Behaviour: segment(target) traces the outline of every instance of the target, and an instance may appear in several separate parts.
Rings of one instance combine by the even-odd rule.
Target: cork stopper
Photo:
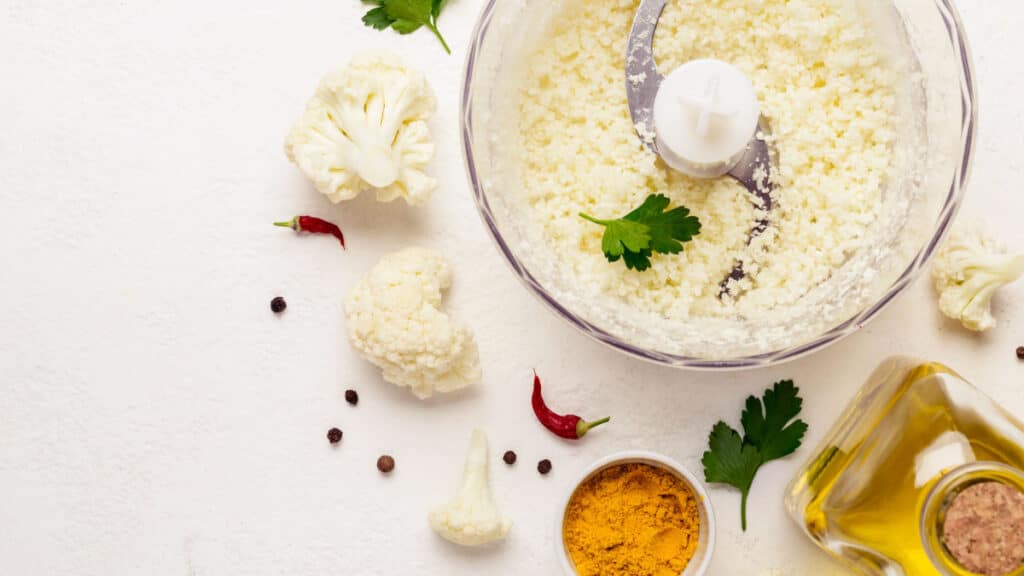
[[[942,542],[951,556],[964,568],[975,574],[986,576],[1007,576],[1024,566],[1024,494],[1016,487],[997,481],[983,481],[968,486],[954,495],[946,509],[941,531]]]

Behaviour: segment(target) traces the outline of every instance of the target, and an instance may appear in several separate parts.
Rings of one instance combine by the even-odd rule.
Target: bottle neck
[[[955,500],[969,488],[986,483],[993,483],[1007,487],[1020,494],[1024,494],[1024,471],[996,462],[973,462],[953,469],[941,477],[929,491],[920,512],[920,532],[923,546],[931,562],[939,573],[944,576],[973,576],[977,574],[966,567],[950,548],[949,539],[956,537],[952,531],[947,533],[947,520],[953,520],[947,516]],[[1004,574],[1008,576],[1017,576],[1024,575],[1024,564]],[[986,545],[983,541],[974,544]]]

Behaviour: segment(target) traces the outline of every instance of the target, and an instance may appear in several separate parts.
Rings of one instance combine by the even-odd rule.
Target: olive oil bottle
[[[894,357],[879,367],[789,486],[785,504],[791,516],[815,542],[858,574],[895,576],[976,575],[950,553],[943,542],[943,515],[950,501],[967,486],[984,481],[1005,483],[1024,494],[1024,425],[965,380],[943,365]],[[1024,575],[1024,566],[1006,573]]]

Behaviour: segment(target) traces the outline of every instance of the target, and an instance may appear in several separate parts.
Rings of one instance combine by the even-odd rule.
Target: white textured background
[[[922,281],[863,332],[814,357],[767,371],[720,375],[694,374],[653,367],[607,351],[558,321],[521,288],[492,246],[473,208],[457,145],[457,94],[468,35],[483,0],[453,0],[441,23],[457,54],[447,58],[427,32],[403,38],[362,28],[356,0],[274,2],[3,0],[0,4],[0,209],[0,573],[15,575],[230,575],[556,574],[552,542],[556,505],[571,478],[594,459],[623,448],[648,448],[679,458],[694,470],[714,419],[738,420],[743,397],[788,376],[803,388],[813,446],[878,361],[897,351],[946,361],[1024,417],[1024,366],[1013,355],[1024,339],[1024,283],[1006,291],[998,306],[1003,325],[986,337],[972,337],[938,316],[928,283]],[[390,46],[429,73],[442,103],[435,122],[441,190],[426,209],[377,205],[367,198],[335,208],[313,191],[282,155],[282,139],[323,73],[372,46]],[[385,383],[345,345],[341,297],[380,255],[412,243],[434,246],[456,262],[456,283],[449,306],[477,330],[485,371],[485,384],[467,395],[423,403]],[[984,216],[1010,244],[1023,249],[1024,75],[1019,74],[1024,4],[1013,0],[959,0],[974,48],[982,111],[977,160],[965,212]],[[769,464],[755,483],[748,533],[738,531],[738,494],[713,488],[720,523],[713,575],[840,573],[784,516],[780,495],[798,460]],[[486,428],[495,454],[513,447],[521,458],[516,468],[492,467],[497,502],[517,522],[506,545],[474,553],[455,549],[429,531],[424,515],[454,491],[472,426]],[[555,440],[536,424],[528,406],[530,368],[544,374],[553,406],[616,419],[575,447]],[[351,241],[346,254],[329,238],[297,238],[269,223],[308,211],[340,221]],[[382,479],[373,464],[384,450],[396,456],[396,474]],[[278,293],[289,299],[288,313],[273,317],[267,302]],[[329,447],[324,432],[334,425],[346,431],[341,447]],[[552,476],[539,477],[533,464],[546,456],[555,462]],[[363,395],[358,409],[341,400],[349,386]]]

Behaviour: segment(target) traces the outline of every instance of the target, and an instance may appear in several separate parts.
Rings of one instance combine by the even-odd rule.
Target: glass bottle
[[[893,357],[877,369],[806,464],[798,472],[787,491],[786,508],[811,539],[858,574],[896,576],[960,576],[973,574],[956,561],[942,541],[943,513],[953,498],[969,485],[987,481],[1001,482],[1024,494],[1024,425],[959,375],[943,365]],[[1010,573],[1024,574],[1024,566]]]

